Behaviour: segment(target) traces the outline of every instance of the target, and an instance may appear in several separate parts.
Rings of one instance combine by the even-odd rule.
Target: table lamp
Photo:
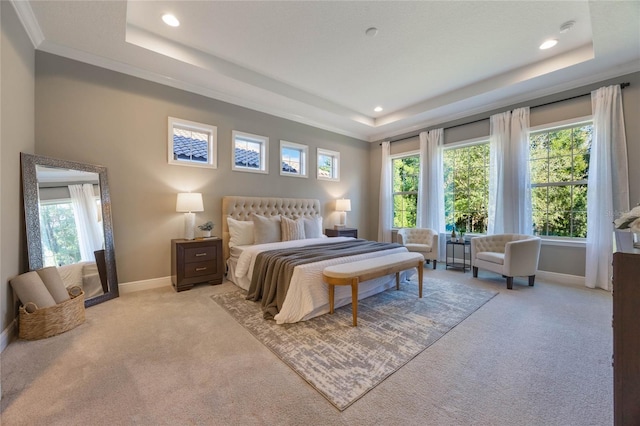
[[[176,212],[185,212],[185,218],[184,239],[189,240],[193,240],[195,236],[195,212],[203,212],[203,201],[201,193],[178,193],[176,205]]]
[[[346,227],[346,216],[347,216],[346,212],[351,211],[351,204],[350,199],[339,199],[337,200],[336,201],[336,210],[340,212],[340,222],[338,226],[339,228],[343,228]]]

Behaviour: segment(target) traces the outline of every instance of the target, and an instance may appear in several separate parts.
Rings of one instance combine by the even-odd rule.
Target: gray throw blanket
[[[325,243],[302,247],[273,250],[262,252],[257,255],[247,296],[248,300],[260,301],[265,319],[272,319],[280,310],[284,302],[295,266],[341,257],[350,256],[402,247],[398,243],[382,243],[360,239],[336,243]]]

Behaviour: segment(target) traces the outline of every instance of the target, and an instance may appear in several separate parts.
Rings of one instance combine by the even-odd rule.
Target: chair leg
[[[529,281],[529,286],[534,286],[535,279],[535,275],[532,275],[528,277]]]
[[[437,260],[433,260],[433,269],[435,270],[436,268]]]
[[[513,287],[513,277],[506,277],[507,283],[507,289],[512,289]]]
[[[473,266],[473,277],[476,278],[478,277],[478,267]]]

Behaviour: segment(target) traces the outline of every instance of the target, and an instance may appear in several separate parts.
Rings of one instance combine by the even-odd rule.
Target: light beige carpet
[[[350,305],[337,309],[334,315],[323,315],[310,320],[292,324],[278,325],[272,320],[264,320],[259,303],[245,300],[246,292],[241,290],[212,296],[239,323],[312,386],[339,410],[345,409],[419,354],[496,295],[498,293],[435,278],[424,278],[424,298],[417,298],[417,285],[415,281],[402,284],[400,290],[391,289],[358,302],[358,327],[352,327],[352,310]]]
[[[237,289],[233,284],[199,285],[178,294],[170,287],[131,293],[86,310],[87,322],[65,334],[38,341],[14,340],[1,354],[2,397],[0,404],[1,425],[151,425],[336,425],[440,426],[495,425],[523,426],[538,425],[597,426],[613,424],[611,298],[609,292],[536,281],[535,287],[528,287],[526,279],[515,279],[513,290],[506,290],[503,277],[481,271],[478,279],[459,271],[439,269],[426,272],[428,276],[500,293],[344,411],[338,410],[209,297]]]

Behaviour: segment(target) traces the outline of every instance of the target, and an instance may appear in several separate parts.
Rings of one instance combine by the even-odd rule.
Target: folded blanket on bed
[[[336,243],[326,243],[300,247],[266,251],[257,255],[249,289],[247,299],[255,301],[261,301],[265,319],[272,319],[280,310],[284,302],[295,266],[331,259],[339,257],[352,256],[400,247],[401,245],[394,243],[383,243],[357,239]]]

